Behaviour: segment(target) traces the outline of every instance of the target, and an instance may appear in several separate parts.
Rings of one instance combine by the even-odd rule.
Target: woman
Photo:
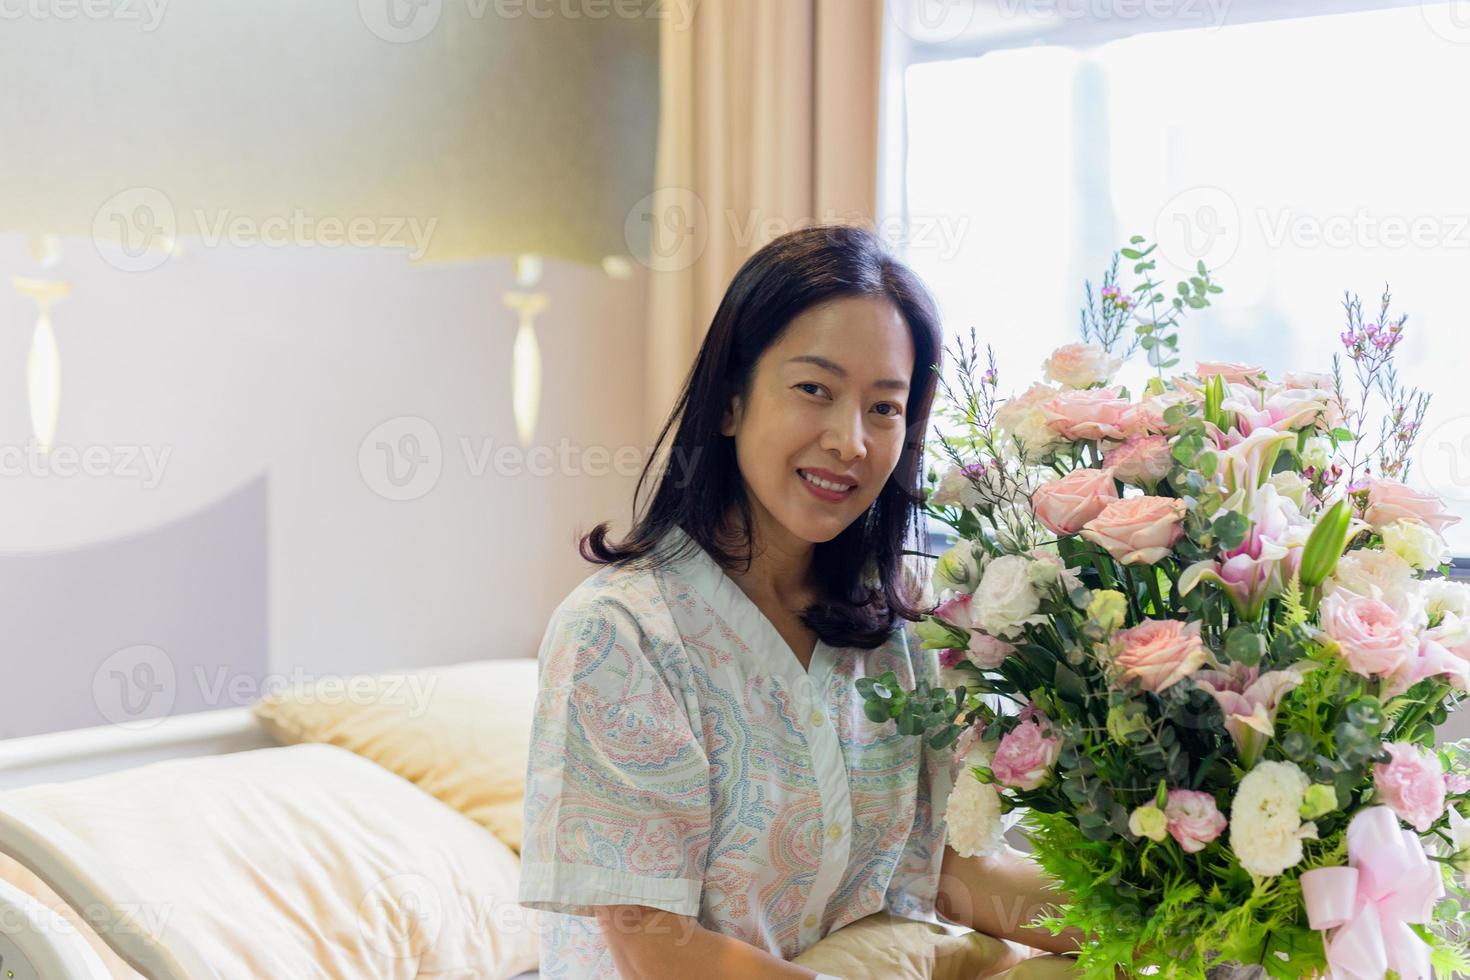
[[[934,303],[916,276],[887,253],[870,231],[818,226],[778,238],[747,261],[729,286],[634,498],[662,458],[654,496],[625,539],[612,543],[605,522],[582,539],[583,557],[602,566],[557,607],[544,637],[525,810],[520,902],[546,911],[541,970],[546,978],[810,978],[813,971],[786,962],[821,937],[882,908],[910,917],[932,917],[937,900],[952,920],[1056,951],[1072,942],[1021,927],[1046,902],[1045,880],[1022,860],[965,860],[943,848],[942,808],[955,770],[949,756],[865,718],[855,680],[892,670],[904,685],[939,678],[935,651],[921,651],[902,623],[919,619],[918,597],[903,573],[904,538],[916,524],[923,448],[942,340]]]

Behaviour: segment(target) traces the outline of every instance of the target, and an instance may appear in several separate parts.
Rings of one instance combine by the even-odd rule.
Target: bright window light
[[[906,257],[937,293],[949,332],[967,337],[971,325],[998,353],[1003,391],[1040,380],[1040,362],[1053,347],[1077,338],[1083,279],[1098,283],[1112,251],[1135,233],[1160,241],[1166,281],[1182,276],[1203,258],[1225,290],[1212,309],[1191,315],[1181,330],[1182,370],[1201,358],[1256,362],[1278,376],[1288,370],[1328,370],[1343,324],[1343,290],[1361,295],[1365,314],[1375,312],[1386,282],[1409,322],[1399,359],[1401,378],[1434,393],[1408,481],[1441,494],[1465,520],[1446,534],[1456,554],[1470,555],[1470,253],[1470,118],[1460,107],[1470,87],[1470,32],[1439,31],[1415,6],[1144,34],[1096,43],[1018,47],[947,60],[915,61],[904,69],[906,131],[903,190],[910,231]],[[1123,380],[1134,387],[1151,372],[1140,355]],[[923,234],[927,222],[959,234]]]

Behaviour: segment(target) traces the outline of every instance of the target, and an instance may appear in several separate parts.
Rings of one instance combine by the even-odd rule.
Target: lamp
[[[52,303],[69,295],[72,287],[69,282],[42,280],[13,276],[12,283],[17,292],[31,298],[38,306],[38,315],[29,351],[27,372],[29,401],[33,433],[43,452],[49,452],[53,445],[59,414],[61,375],[59,351],[50,319],[50,307]]]

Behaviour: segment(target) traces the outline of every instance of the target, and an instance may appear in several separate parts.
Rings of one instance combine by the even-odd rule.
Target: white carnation
[[[1446,541],[1432,527],[1419,521],[1409,520],[1398,520],[1382,527],[1381,532],[1386,549],[1416,568],[1425,569],[1436,568],[1448,560]]]
[[[1300,811],[1311,780],[1295,765],[1288,762],[1265,761],[1257,764],[1241,781],[1232,804],[1230,816],[1230,845],[1244,869],[1257,876],[1276,876],[1299,863],[1303,856],[1302,840],[1316,838],[1316,824],[1301,822]]]
[[[966,764],[949,796],[944,819],[947,825],[947,843],[962,857],[984,856],[995,853],[1003,848],[1005,827],[999,793],[994,785],[981,783],[970,770],[970,762],[967,758]]]
[[[996,410],[995,422],[1003,437],[997,441],[1007,450],[1013,449],[1015,440],[1019,440],[1028,458],[1035,462],[1044,458],[1049,451],[1066,440],[1048,425],[1040,404],[1057,395],[1060,389],[1041,383],[1035,383],[1025,392],[1004,401]]]
[[[1032,579],[1032,558],[1026,555],[1012,554],[993,559],[985,568],[971,606],[972,619],[984,632],[997,637],[1009,638],[1017,636],[1025,625],[1044,622],[1046,617],[1037,614],[1041,601]]]

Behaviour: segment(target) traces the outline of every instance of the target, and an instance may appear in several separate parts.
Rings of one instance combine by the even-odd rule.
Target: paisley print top
[[[519,902],[541,911],[541,975],[549,980],[618,977],[593,911],[597,905],[639,904],[693,917],[703,926],[790,959],[830,932],[878,910],[932,921],[945,835],[941,814],[956,772],[951,754],[866,719],[854,681],[891,670],[906,687],[918,676],[939,683],[937,652],[921,650],[905,627],[876,649],[832,648],[819,641],[806,671],[774,626],[703,548],[677,528],[659,546],[683,556],[653,571],[607,566],[592,574],[555,609],[539,650],[539,685],[528,768]]]

